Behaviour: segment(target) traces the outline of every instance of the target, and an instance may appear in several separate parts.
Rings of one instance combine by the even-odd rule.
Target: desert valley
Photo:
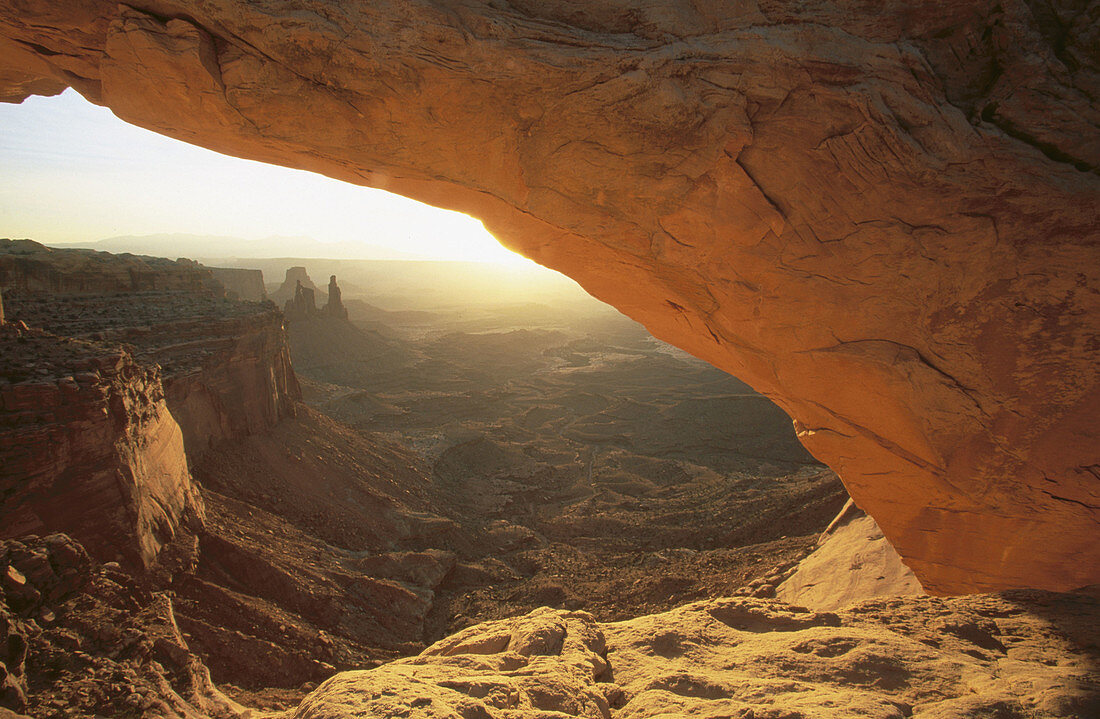
[[[343,704],[390,717],[428,705],[470,717],[494,708],[575,716],[649,716],[653,705],[672,713],[752,711],[761,716],[812,716],[827,710],[902,716],[904,706],[931,704],[944,717],[956,711],[1012,711],[1004,716],[1081,715],[1096,706],[1094,596],[1025,594],[947,601],[928,598],[871,521],[851,509],[838,478],[801,448],[786,415],[743,383],[651,337],[644,329],[565,282],[506,287],[508,270],[457,264],[291,260],[283,282],[264,285],[262,271],[3,240],[0,277],[4,285],[4,503],[8,647],[7,706],[34,716],[232,716],[285,711],[301,717],[354,716]],[[331,268],[349,278],[335,301],[311,278]],[[755,675],[711,673],[746,651]],[[798,704],[761,686],[796,681]],[[469,644],[480,663],[450,662],[451,648]],[[360,687],[338,672],[379,667]],[[996,688],[972,695],[975,670]],[[1021,676],[1004,685],[997,679],[1007,662]],[[738,632],[769,640],[747,651]],[[477,299],[473,286],[502,292]]]
[[[1100,1],[1090,0],[760,2],[445,0],[406,2],[295,0],[24,0],[0,5],[0,299],[0,719],[957,719],[1091,719],[1100,715]]]

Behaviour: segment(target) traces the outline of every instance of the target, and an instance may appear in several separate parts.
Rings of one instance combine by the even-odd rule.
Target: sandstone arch
[[[929,591],[948,593],[1022,586],[1067,589],[1100,580],[1100,441],[1100,201],[1100,2],[1067,0],[811,2],[437,0],[328,2],[320,0],[18,0],[0,6],[0,98],[15,101],[72,87],[130,122],[226,153],[307,169],[474,214],[510,246],[568,275],[668,340],[748,381],[789,411],[807,448],[840,472],[857,503],[872,514]]]

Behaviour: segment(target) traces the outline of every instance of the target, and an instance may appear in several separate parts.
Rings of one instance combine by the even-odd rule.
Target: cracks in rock
[[[994,126],[1007,136],[1034,148],[1052,161],[1061,164],[1068,165],[1081,172],[1100,174],[1100,168],[1080,158],[1075,157],[1051,143],[1042,140],[1028,133],[1015,125],[1007,118],[997,113],[998,103],[994,101],[986,105],[981,111],[980,116],[983,121]]]
[[[66,53],[53,50],[37,43],[12,37],[11,41],[18,45],[22,46],[35,53],[43,57],[48,58],[63,56],[72,57]]]
[[[1076,505],[1092,511],[1100,510],[1100,505],[1094,505],[1078,500],[1057,495],[1045,489],[1038,490],[1052,499],[1065,503]],[[1100,516],[1093,515],[1092,518],[1095,523],[1100,524]]]
[[[745,174],[765,199],[776,212],[781,217],[786,221],[788,218],[787,214],[778,203],[779,202],[768,194],[754,175],[742,158],[743,154],[748,145],[735,156],[727,150],[724,154],[734,161]]]
[[[327,55],[317,73],[319,81],[329,86],[323,79],[325,74],[332,65],[337,51],[342,48],[346,48],[347,42],[351,35],[351,31],[342,27],[338,28],[343,32],[343,37],[337,40],[333,48]]]
[[[807,399],[807,404],[818,408],[856,432],[856,435],[843,435],[849,437],[861,436],[873,442],[888,452],[913,465],[924,471],[939,487],[943,491],[956,495],[972,498],[969,493],[945,479],[943,475],[944,469],[902,447],[896,443],[884,437],[852,420],[817,402]],[[839,434],[844,434],[835,430]]]
[[[909,354],[921,364],[931,370],[948,385],[968,398],[978,412],[985,418],[990,418],[989,413],[982,407],[978,398],[979,392],[974,388],[968,386],[930,360],[925,354],[913,346],[893,340],[881,338],[867,338],[858,340],[839,341],[836,345],[801,350],[797,354],[808,354],[824,352],[844,351],[848,347],[857,347],[865,343],[882,343],[896,347],[899,351]]]
[[[658,224],[664,233],[677,244],[686,248],[695,249],[696,246],[681,239],[668,229],[660,218],[658,218]]]
[[[1078,467],[1076,471],[1090,474],[1098,480],[1100,480],[1100,465],[1095,464],[1091,465],[1086,465]]]
[[[858,133],[866,127],[868,123],[864,122],[852,128],[835,132],[823,138],[813,149],[816,150],[820,150],[828,142],[832,140],[841,138]]]
[[[778,257],[776,261],[776,266],[785,271],[799,276],[803,279],[814,279],[823,281],[841,287],[850,287],[854,285],[865,287],[870,287],[875,286],[873,282],[866,281],[851,277],[840,278],[809,271],[809,270],[793,266]]]
[[[808,427],[799,423],[796,425],[796,436],[801,437],[809,437],[815,434],[821,433],[825,433],[840,437],[847,439],[854,439],[857,435],[848,434],[833,428],[827,427]],[[887,474],[891,474],[894,472],[880,472],[878,473],[864,473],[864,476],[878,476]]]
[[[964,212],[959,214],[964,217],[985,219],[990,223],[994,236],[997,245],[1002,244],[1002,239],[996,217],[991,214],[975,212]]]
[[[208,37],[216,51],[219,42],[231,44],[242,50],[251,51],[255,56],[283,69],[303,82],[328,92],[332,96],[358,112],[348,101],[336,95],[336,89],[322,80],[303,75],[288,64],[276,59],[245,39],[225,29],[224,33],[215,32],[194,17],[185,13],[177,13],[170,15],[162,15],[145,9],[127,5],[121,5],[134,12],[156,19],[163,25],[172,20],[180,20],[187,23]],[[338,43],[346,42],[351,32],[340,28],[346,34]],[[215,58],[218,62],[220,76],[221,53],[216,53]],[[221,76],[215,78],[224,89],[225,83]]]
[[[924,366],[929,368],[948,383],[948,385],[962,393],[973,403],[975,407],[985,418],[989,419],[991,415],[982,407],[978,397],[979,394],[975,388],[967,386],[955,377],[931,361],[925,354],[913,347],[895,342],[900,347],[910,350]]]

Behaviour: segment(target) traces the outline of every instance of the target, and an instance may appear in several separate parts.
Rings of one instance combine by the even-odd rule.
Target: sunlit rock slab
[[[543,608],[525,616],[477,625],[433,645],[420,655],[371,670],[341,673],[323,684],[293,712],[294,719],[337,719],[396,716],[499,719],[645,717],[917,717],[994,716],[1011,717],[1085,717],[1100,709],[1096,677],[1098,601],[1091,596],[1014,593],[943,600],[925,597],[874,599],[835,613],[807,611],[774,600],[724,599],[693,603],[669,612],[611,624],[598,624],[586,613]]]

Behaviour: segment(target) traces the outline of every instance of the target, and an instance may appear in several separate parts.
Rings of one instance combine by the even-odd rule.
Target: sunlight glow
[[[116,236],[174,233],[229,236],[252,240],[274,237],[305,237],[333,245],[321,251],[342,259],[437,259],[535,265],[503,247],[475,219],[375,189],[359,187],[311,173],[221,155],[122,122],[107,109],[93,105],[71,90],[53,98],[32,97],[20,105],[0,105],[0,237],[33,239],[48,244],[85,243]]]

